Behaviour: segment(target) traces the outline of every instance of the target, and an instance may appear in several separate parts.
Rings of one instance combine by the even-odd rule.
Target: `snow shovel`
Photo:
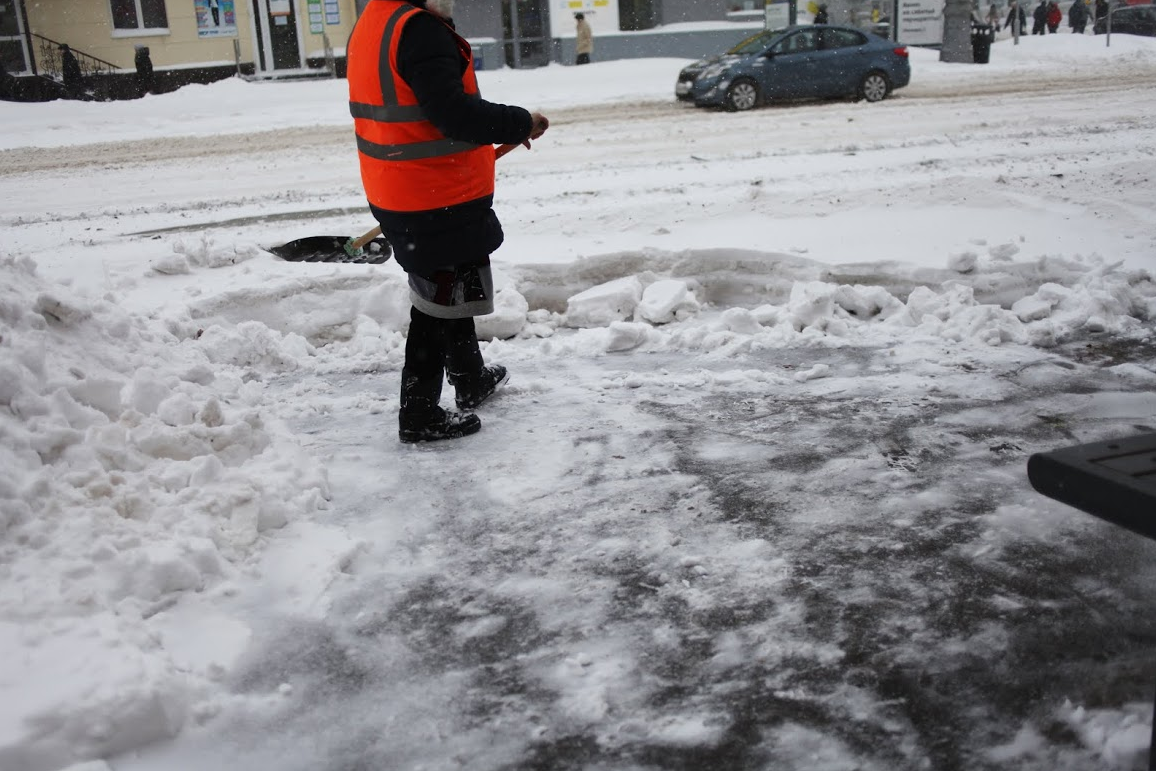
[[[380,225],[370,231],[356,238],[345,236],[311,236],[294,240],[280,246],[268,247],[267,250],[287,261],[369,264],[380,264],[386,262],[392,254],[392,249],[387,240],[381,236],[382,230]],[[518,146],[518,144],[504,144],[495,149],[496,158],[500,158]]]

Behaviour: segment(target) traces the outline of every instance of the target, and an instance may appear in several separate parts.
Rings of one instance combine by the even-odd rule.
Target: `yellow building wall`
[[[135,46],[147,46],[154,69],[235,63],[234,40],[238,41],[242,64],[255,62],[254,42],[256,38],[253,0],[235,0],[237,37],[198,37],[194,0],[166,0],[168,32],[114,30],[109,0],[24,0],[30,31],[60,43],[66,43],[76,50],[109,62],[124,70],[134,70]],[[298,21],[299,43],[304,57],[321,57],[325,51],[323,35],[311,33],[306,0],[292,0]],[[339,0],[340,25],[323,25],[324,33],[340,56],[356,19],[356,0]],[[39,42],[33,38],[33,48],[40,63]]]
[[[124,57],[121,49],[110,47],[111,12],[107,2],[70,2],[66,0],[25,0],[24,4],[30,31],[45,38],[70,45],[72,48],[106,60],[121,67],[132,68],[132,56]],[[42,42],[33,37],[32,46],[38,59]],[[134,50],[129,45],[128,52]]]
[[[241,62],[252,62],[251,42],[252,17],[247,8],[250,4],[242,0],[236,3],[237,37],[198,37],[197,22],[193,0],[166,0],[170,36],[128,40],[129,44],[141,44],[149,46],[151,60],[156,68],[178,65],[234,63],[235,59],[233,40],[240,42]]]
[[[356,0],[339,0],[340,24],[336,25],[323,24],[324,34],[328,37],[330,46],[342,55],[357,18]],[[310,32],[307,3],[303,0],[293,0],[296,12],[301,16],[302,42],[302,49],[307,57],[321,57],[324,52],[324,42],[322,34],[314,34]]]

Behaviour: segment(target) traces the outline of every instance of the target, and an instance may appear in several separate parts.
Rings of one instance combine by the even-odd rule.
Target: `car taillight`
[[[904,58],[908,58],[909,55],[907,47],[898,47],[893,49],[893,53],[900,57]]]

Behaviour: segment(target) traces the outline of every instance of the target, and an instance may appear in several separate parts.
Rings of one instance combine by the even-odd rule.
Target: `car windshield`
[[[741,55],[757,53],[765,49],[774,38],[781,34],[782,30],[776,30],[772,31],[764,30],[742,41],[732,48],[728,50],[727,54]]]

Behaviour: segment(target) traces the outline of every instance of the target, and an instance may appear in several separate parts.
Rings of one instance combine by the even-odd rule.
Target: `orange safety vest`
[[[410,86],[398,75],[397,60],[399,42],[406,23],[422,10],[402,0],[371,0],[354,26],[347,48],[347,77],[363,184],[369,202],[380,209],[397,212],[417,212],[448,207],[494,194],[495,151],[492,144],[479,145],[446,137],[426,118]],[[454,33],[466,67],[461,80],[466,95],[479,95],[470,44]]]

